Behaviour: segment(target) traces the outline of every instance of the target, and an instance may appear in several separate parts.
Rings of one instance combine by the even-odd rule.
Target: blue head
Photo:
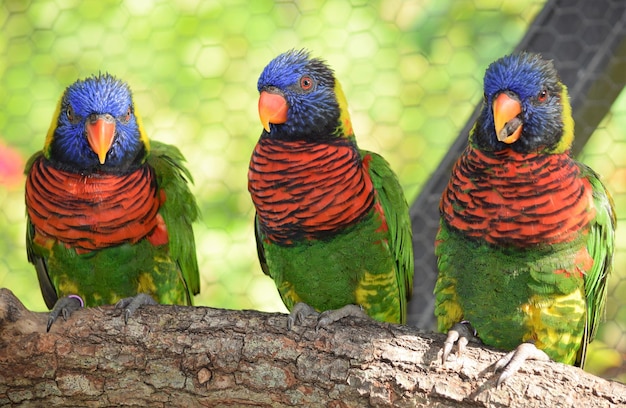
[[[353,136],[344,95],[339,84],[336,80],[332,70],[322,59],[312,58],[306,50],[291,50],[276,57],[264,69],[259,78],[257,86],[260,93],[259,106],[259,114],[265,130],[263,134],[278,139],[318,141],[335,139],[345,136]]]
[[[545,152],[560,153],[568,149],[573,138],[573,121],[566,88],[560,81],[552,62],[543,59],[537,54],[523,52],[506,56],[494,62],[487,68],[484,79],[484,102],[482,111],[473,130],[471,139],[475,145],[484,150],[497,151],[509,148],[520,153]]]
[[[134,169],[141,164],[147,153],[148,141],[143,131],[140,120],[136,115],[131,92],[127,84],[108,74],[102,74],[74,82],[65,90],[50,128],[44,149],[47,158],[56,166],[70,171],[86,173],[100,172],[123,173]]]

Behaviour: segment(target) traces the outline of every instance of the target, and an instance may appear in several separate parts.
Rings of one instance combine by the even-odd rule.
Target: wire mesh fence
[[[544,5],[543,1],[355,1],[319,0],[295,1],[141,1],[76,0],[38,1],[5,0],[0,6],[0,232],[0,286],[10,288],[30,309],[45,310],[33,267],[27,263],[24,242],[25,217],[22,168],[29,155],[41,149],[57,101],[65,87],[77,79],[107,71],[129,82],[149,137],[179,146],[195,178],[194,190],[203,214],[195,229],[201,275],[201,293],[196,299],[197,305],[270,311],[285,311],[272,281],[258,267],[252,227],[253,212],[246,180],[249,157],[262,129],[256,111],[258,94],[255,85],[262,68],[277,54],[291,48],[307,48],[327,60],[335,70],[347,96],[359,146],[381,153],[397,172],[409,200],[413,200],[441,161],[482,97],[482,75],[491,61],[513,50]],[[626,349],[626,239],[618,227],[615,270],[610,282],[607,318],[590,353],[588,370],[607,377],[626,380],[623,359]],[[626,138],[622,130],[626,124],[626,97],[621,93],[579,156],[601,174],[616,199],[619,225],[626,210]],[[413,298],[432,299],[432,287],[416,281]],[[424,248],[432,248],[432,242],[423,242]]]

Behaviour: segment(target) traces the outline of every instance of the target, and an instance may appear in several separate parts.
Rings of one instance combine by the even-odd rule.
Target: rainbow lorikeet
[[[498,385],[516,372],[526,359],[552,360],[582,367],[588,343],[594,338],[606,301],[606,281],[612,267],[616,218],[611,198],[598,176],[592,169],[572,159],[570,150],[574,135],[574,124],[566,86],[562,84],[552,63],[533,53],[518,53],[498,59],[487,68],[484,79],[484,102],[482,110],[470,134],[468,146],[456,163],[440,203],[440,228],[436,240],[439,274],[435,289],[438,329],[449,334],[443,354],[444,362],[458,338],[459,354],[474,335],[487,345],[512,351],[495,365],[497,370],[504,369],[498,380]]]
[[[382,156],[358,148],[349,116],[345,96],[331,69],[323,60],[310,57],[308,52],[291,50],[278,56],[265,67],[258,81],[260,118],[264,128],[252,155],[248,175],[250,192],[256,209],[255,226],[258,254],[263,271],[273,278],[284,303],[290,311],[289,326],[315,311],[323,312],[318,321],[319,328],[348,315],[362,315],[361,308],[369,316],[380,321],[405,323],[407,302],[412,292],[413,267],[412,236],[407,202],[396,176]]]
[[[140,305],[154,302],[192,305],[192,297],[199,292],[199,277],[192,224],[199,214],[196,202],[189,188],[191,175],[183,165],[184,158],[176,147],[149,141],[136,110],[130,89],[126,83],[107,73],[74,82],[65,90],[58,104],[42,150],[33,155],[26,166],[27,250],[29,261],[35,265],[42,293],[48,307],[52,309],[48,323],[48,330],[60,313],[66,318],[79,307],[118,303],[117,307],[124,308],[125,321]]]

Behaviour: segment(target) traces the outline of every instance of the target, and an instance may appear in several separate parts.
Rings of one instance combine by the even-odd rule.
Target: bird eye
[[[74,111],[71,105],[68,104],[65,111],[65,114],[70,123],[75,124],[79,122],[79,118],[75,115]]]
[[[126,113],[121,117],[118,119],[123,123],[127,123],[130,121],[132,112],[130,107],[129,107]]]
[[[307,76],[303,76],[300,80],[300,86],[302,90],[307,91],[313,88],[313,81],[311,77]]]
[[[538,94],[537,99],[540,102],[544,102],[547,100],[548,96],[548,92],[546,89],[542,89],[540,93]]]

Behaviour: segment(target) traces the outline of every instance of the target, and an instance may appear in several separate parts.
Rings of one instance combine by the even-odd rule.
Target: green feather
[[[194,295],[199,293],[200,287],[199,273],[196,256],[195,242],[192,227],[192,223],[198,219],[199,211],[195,198],[189,188],[188,183],[192,183],[193,179],[189,171],[183,164],[185,159],[177,147],[151,140],[151,152],[147,163],[154,168],[156,173],[159,187],[164,190],[167,198],[161,207],[160,212],[168,228],[170,257],[179,265],[183,277],[188,286],[190,293]]]
[[[528,335],[534,330],[544,330],[540,327],[528,328],[527,314],[522,305],[529,303],[529,299],[536,298],[537,304],[552,305],[557,296],[567,296],[583,287],[583,280],[572,279],[553,273],[556,268],[573,268],[573,264],[563,264],[562,259],[572,259],[573,245],[569,243],[530,250],[518,250],[514,248],[499,248],[470,239],[459,233],[450,230],[443,222],[437,239],[446,244],[437,246],[439,277],[435,288],[436,304],[435,314],[439,317],[439,331],[446,332],[455,323],[461,320],[468,320],[474,327],[485,344],[511,351],[522,342],[530,339]],[[577,319],[568,320],[561,317],[568,314],[569,303],[564,302],[555,306],[559,313],[556,321],[543,320],[541,326],[545,326],[560,334],[567,333],[582,336],[583,326]],[[562,350],[544,350],[555,359],[561,362]]]
[[[594,260],[594,264],[584,277],[586,299],[587,297],[587,323],[584,338],[583,345],[577,358],[580,366],[584,365],[587,344],[594,339],[600,321],[603,317],[607,296],[607,281],[612,269],[612,263],[614,251],[614,235],[617,222],[612,197],[601,182],[598,174],[586,165],[579,163],[580,172],[591,184],[593,191],[593,197],[596,214],[587,241],[587,249]]]
[[[399,295],[402,313],[402,322],[406,322],[406,312],[407,302],[412,294],[414,269],[414,259],[412,247],[412,232],[407,202],[397,177],[386,160],[378,154],[360,150],[361,157],[368,155],[371,159],[369,166],[369,172],[376,192],[384,211],[389,229],[389,244],[395,264],[396,280],[399,286]]]

